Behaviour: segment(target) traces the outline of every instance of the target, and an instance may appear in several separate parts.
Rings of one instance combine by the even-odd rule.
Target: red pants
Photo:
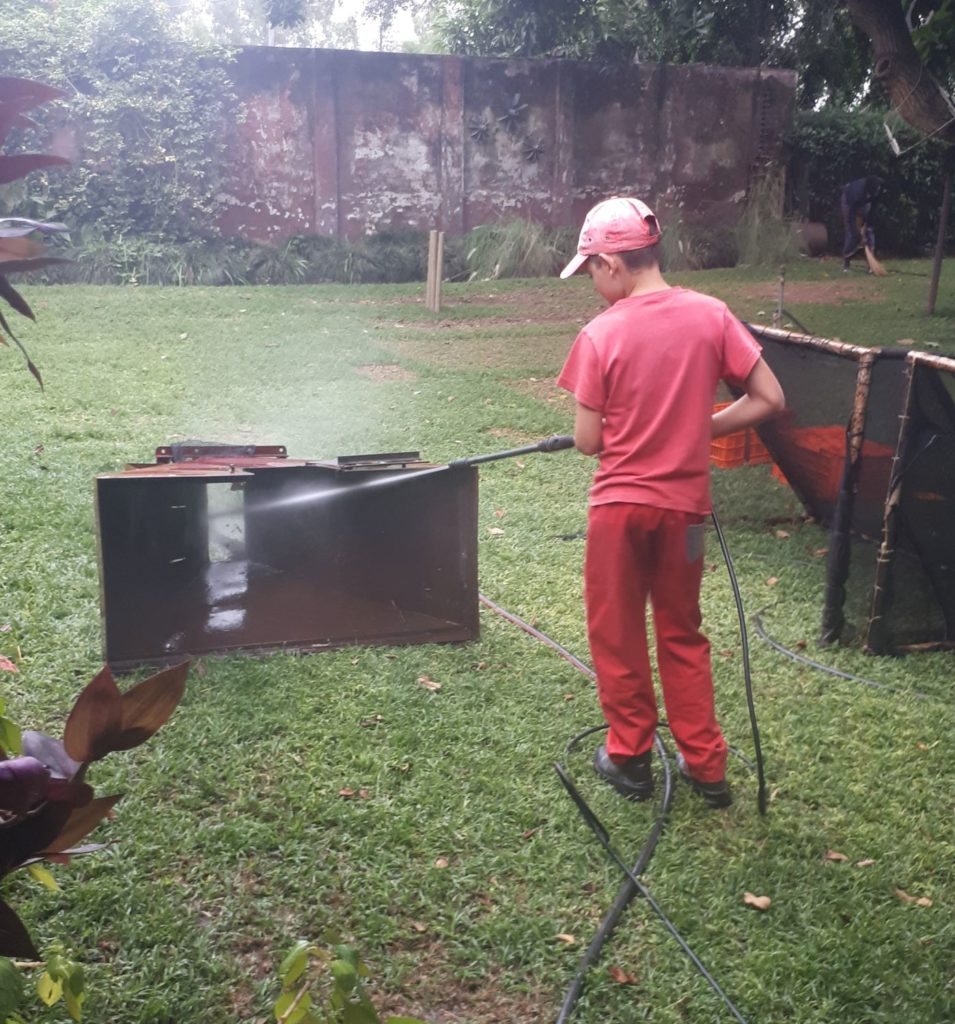
[[[724,778],[727,748],[715,715],[708,639],[701,632],[699,598],[702,575],[704,526],[702,516],[638,504],[614,503],[590,507],[585,566],[585,594],[590,648],[598,680],[598,694],[608,727],[607,751],[616,759],[640,755],[651,748],[658,717],[646,632],[646,608],[648,597],[652,606],[659,673],[669,727],[693,777],[704,783]]]

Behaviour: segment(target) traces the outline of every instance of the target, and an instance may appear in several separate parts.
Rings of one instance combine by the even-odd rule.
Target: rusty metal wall
[[[493,60],[449,56],[252,47],[241,50],[233,71],[242,109],[237,123],[226,126],[231,154],[231,180],[225,191],[230,206],[222,221],[223,232],[272,242],[300,232],[354,239],[379,228],[439,228],[455,235],[499,217],[528,216],[550,227],[575,225],[593,202],[616,192],[640,193],[664,211],[715,224],[732,222],[754,174],[780,164],[782,138],[793,117],[796,76],[794,71],[641,64],[611,71],[579,61]]]

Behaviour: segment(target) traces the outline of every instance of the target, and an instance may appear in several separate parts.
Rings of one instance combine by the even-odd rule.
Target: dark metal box
[[[157,463],[96,477],[96,509],[105,658],[114,669],[179,660],[185,656],[274,649],[319,650],[351,644],[400,644],[473,640],[478,634],[477,549],[477,471],[470,467],[427,466],[413,453],[342,458],[332,463],[288,459],[282,447],[184,445],[157,449]]]

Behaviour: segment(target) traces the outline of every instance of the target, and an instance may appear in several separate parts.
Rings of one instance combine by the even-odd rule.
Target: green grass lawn
[[[40,945],[64,940],[88,966],[86,1018],[95,1024],[220,1024],[269,1020],[277,962],[296,938],[337,934],[355,942],[371,966],[376,1005],[443,1024],[552,1021],[581,954],[621,881],[565,796],[551,766],[570,736],[601,720],[591,685],[555,654],[484,610],[481,640],[468,645],[346,649],[321,655],[208,658],[191,675],[186,697],[170,724],[148,745],[91,769],[98,790],[124,792],[116,817],[93,835],[114,843],[106,852],[53,869],[62,890],[50,894],[18,876],[8,892]],[[23,725],[61,733],[64,711],[101,662],[92,484],[95,474],[150,459],[156,445],[189,438],[284,444],[298,458],[411,448],[438,462],[570,431],[572,405],[551,384],[578,327],[600,307],[586,281],[452,284],[439,317],[424,312],[422,286],[190,289],[24,288],[40,319],[21,331],[48,384],[41,394],[13,351],[1,350],[0,649],[21,671],[2,674],[8,712]],[[951,759],[955,705],[950,654],[871,660],[853,648],[818,649],[825,537],[763,466],[714,474],[714,492],[747,604],[777,639],[831,665],[889,684],[899,692],[880,692],[796,665],[753,638],[753,671],[772,801],[766,819],[757,814],[755,780],[738,761],[729,768],[738,802],[725,814],[710,813],[682,787],[645,881],[751,1024],[941,1024],[955,1020],[955,787]],[[481,468],[479,535],[481,590],[586,659],[580,572],[591,460],[566,451]],[[860,344],[911,344],[955,354],[955,285],[947,265],[936,318],[924,318],[928,262],[888,264],[894,276],[877,280],[830,262],[802,264],[790,271],[785,307],[814,333]],[[574,1019],[595,1024],[712,1022],[730,1017],[640,900],[631,905],[590,979]],[[750,751],[734,605],[715,537],[710,540],[704,598],[721,718],[731,743]],[[655,811],[623,802],[591,776],[588,747],[566,763],[625,855],[639,850]],[[768,324],[777,294],[775,273],[742,269],[670,277],[726,298],[740,316]],[[743,905],[745,891],[773,898],[765,914]],[[431,693],[416,682],[425,673],[443,685]],[[932,900],[928,907],[904,901],[895,890]],[[618,984],[612,966],[635,980]]]

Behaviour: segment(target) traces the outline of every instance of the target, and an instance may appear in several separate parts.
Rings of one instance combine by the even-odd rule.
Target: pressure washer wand
[[[540,441],[535,444],[481,455],[460,458],[452,461],[448,464],[450,469],[457,468],[470,467],[489,462],[540,452],[551,452],[567,449],[574,447],[574,437],[566,435],[554,435]]]

